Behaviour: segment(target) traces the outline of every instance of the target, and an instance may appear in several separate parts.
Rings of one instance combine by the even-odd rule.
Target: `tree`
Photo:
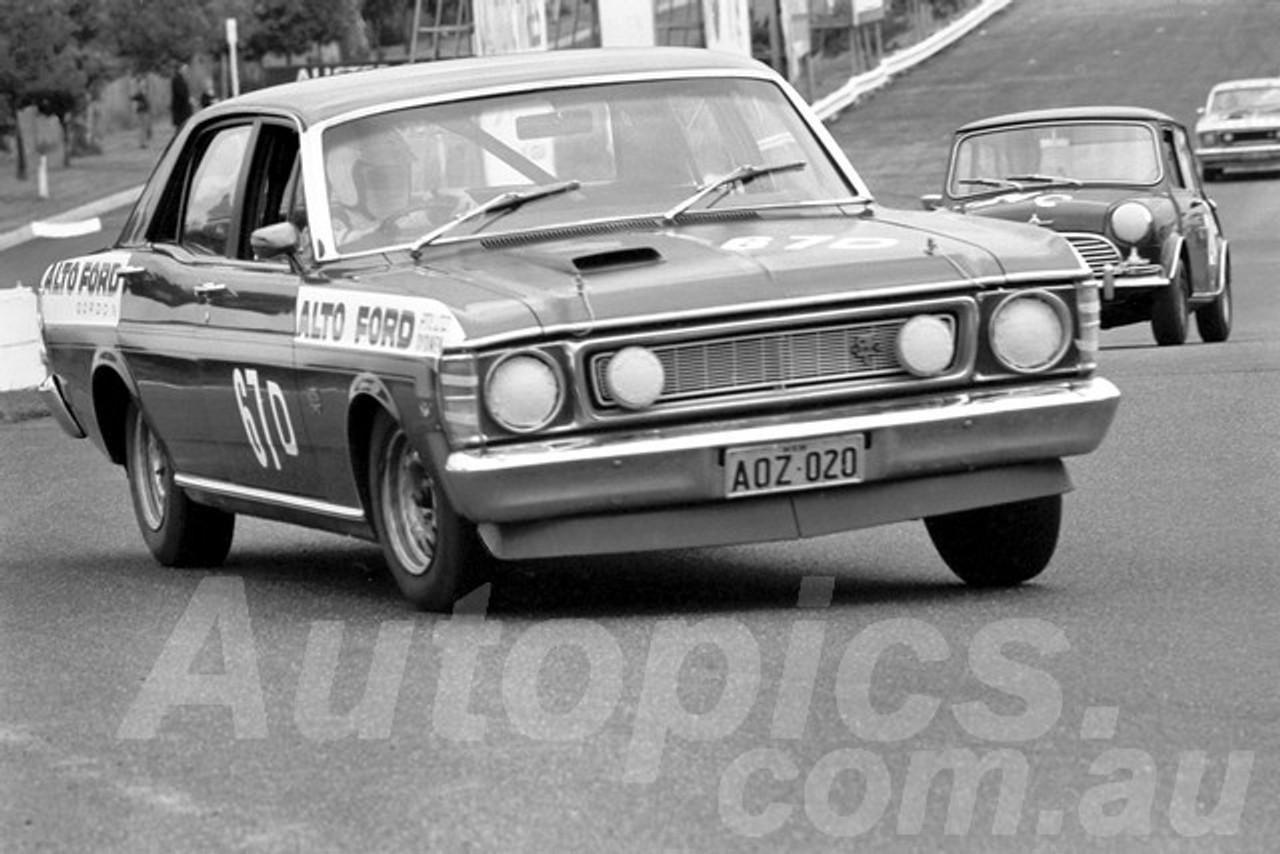
[[[15,118],[17,157],[17,179],[26,180],[28,167],[20,121],[16,120],[21,109],[34,104],[44,114],[58,116],[66,142],[67,118],[85,100],[88,81],[86,51],[76,41],[70,0],[0,0],[0,93]],[[69,163],[70,146],[64,144],[64,156]]]
[[[346,0],[257,0],[252,7],[256,23],[254,31],[245,38],[247,55],[259,57],[268,53],[298,54],[307,52],[316,45],[344,39],[350,19]]]
[[[174,64],[187,62],[198,53],[216,46],[221,32],[218,23],[211,20],[205,3],[200,0],[98,0],[102,12],[103,40],[137,73],[166,73]]]

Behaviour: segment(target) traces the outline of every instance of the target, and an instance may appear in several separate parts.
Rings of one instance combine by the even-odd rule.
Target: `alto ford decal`
[[[295,339],[298,343],[357,350],[436,356],[447,346],[464,341],[464,331],[448,307],[435,299],[370,293],[310,286],[300,288],[297,300],[297,330]]]
[[[123,290],[118,271],[129,263],[130,254],[126,252],[107,252],[58,262],[46,269],[40,285],[40,309],[45,325],[76,325],[114,327],[118,324]]]

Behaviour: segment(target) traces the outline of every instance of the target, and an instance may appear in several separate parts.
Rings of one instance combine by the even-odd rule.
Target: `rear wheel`
[[[1062,495],[1055,495],[926,518],[925,525],[933,544],[949,568],[967,584],[977,587],[1003,587],[1014,586],[1035,577],[1047,566],[1056,548],[1062,513]]]
[[[1179,263],[1176,277],[1155,296],[1152,309],[1152,330],[1157,343],[1162,346],[1180,345],[1186,342],[1189,324],[1188,294],[1189,290],[1189,272],[1186,263]]]
[[[135,403],[130,403],[126,415],[126,469],[136,519],[145,542],[155,558],[162,565],[180,567],[205,567],[222,565],[233,541],[235,518],[233,514],[191,501],[174,483],[173,466],[167,450]]]
[[[405,597],[421,610],[446,611],[461,597],[485,580],[490,560],[473,525],[458,515],[449,502],[430,463],[412,445],[400,425],[384,413],[375,418],[370,441],[369,473],[374,523],[390,573]]]
[[[1230,266],[1228,261],[1222,293],[1212,302],[1196,309],[1196,323],[1201,339],[1208,343],[1217,343],[1226,341],[1231,333],[1233,314]]]

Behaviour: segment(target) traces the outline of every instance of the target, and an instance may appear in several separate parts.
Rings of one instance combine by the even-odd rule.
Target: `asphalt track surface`
[[[1036,583],[1009,592],[971,592],[953,581],[915,524],[791,544],[518,565],[492,588],[483,618],[439,619],[406,612],[368,544],[243,519],[224,572],[172,572],[152,564],[135,529],[123,477],[87,443],[68,440],[47,420],[0,427],[0,848],[5,850],[480,851],[820,850],[967,851],[1273,851],[1280,834],[1280,703],[1277,699],[1280,418],[1279,175],[1212,184],[1235,253],[1236,328],[1228,344],[1155,348],[1146,326],[1104,332],[1103,373],[1123,389],[1121,412],[1102,450],[1070,464],[1075,482],[1055,563]],[[832,129],[882,200],[906,204],[934,188],[950,127],[986,114],[1055,103],[1143,103],[1188,119],[1213,80],[1280,68],[1276,4],[1268,2],[1018,2],[978,34],[838,120]],[[953,785],[944,771],[931,787],[913,774],[948,761],[1007,770]],[[44,240],[3,254],[5,269],[36,262]],[[217,702],[201,706],[181,690],[196,682],[210,687]],[[342,635],[336,664],[321,654]]]

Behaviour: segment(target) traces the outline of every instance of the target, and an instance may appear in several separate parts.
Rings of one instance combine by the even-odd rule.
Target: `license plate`
[[[862,481],[866,442],[865,434],[851,434],[817,439],[726,449],[725,454],[725,493],[729,498],[806,489]]]

